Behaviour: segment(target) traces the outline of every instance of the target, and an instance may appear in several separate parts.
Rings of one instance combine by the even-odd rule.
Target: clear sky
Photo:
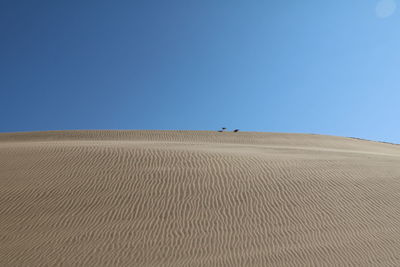
[[[215,130],[221,127],[238,128],[245,131],[292,132],[326,134],[356,137],[400,143],[400,9],[396,10],[396,0],[339,0],[331,1],[309,0],[270,1],[266,0],[120,0],[116,1],[90,0],[39,0],[1,0],[0,5],[0,132],[75,129],[156,129]]]

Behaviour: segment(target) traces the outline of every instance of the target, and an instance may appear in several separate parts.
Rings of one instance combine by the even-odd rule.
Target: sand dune
[[[55,132],[9,133],[0,134],[0,266],[335,266],[400,266],[400,146],[341,137],[298,134],[264,133],[224,133],[201,131],[55,131]]]

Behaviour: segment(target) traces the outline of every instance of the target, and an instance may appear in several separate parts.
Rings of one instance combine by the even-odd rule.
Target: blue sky
[[[75,129],[157,129],[214,130],[223,126],[247,131],[296,132],[349,136],[400,143],[399,105],[400,93],[400,10],[395,10],[396,0],[341,0],[331,1],[309,0],[300,1],[234,0],[105,1],[60,1],[2,0],[0,4],[0,119],[0,132]]]

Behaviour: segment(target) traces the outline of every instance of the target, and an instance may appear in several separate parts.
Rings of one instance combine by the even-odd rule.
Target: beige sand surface
[[[299,134],[265,133],[224,133],[201,131],[55,131],[45,132],[0,134],[0,266],[282,266],[400,266],[400,146],[341,137]]]

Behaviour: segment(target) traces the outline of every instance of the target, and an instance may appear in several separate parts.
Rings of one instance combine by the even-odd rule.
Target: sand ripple
[[[180,131],[61,131],[54,132],[0,134],[0,266],[400,266],[400,146],[340,137],[294,134],[190,132]]]

